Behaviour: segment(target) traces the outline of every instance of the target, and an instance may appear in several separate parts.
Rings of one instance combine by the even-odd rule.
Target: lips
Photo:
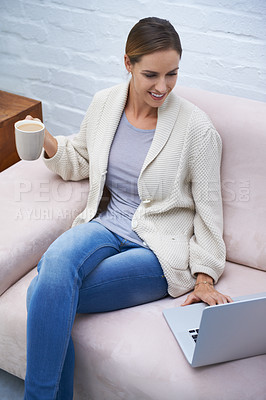
[[[153,100],[158,101],[159,101],[165,98],[166,94],[167,93],[162,94],[158,94],[154,92],[149,92],[149,93]]]

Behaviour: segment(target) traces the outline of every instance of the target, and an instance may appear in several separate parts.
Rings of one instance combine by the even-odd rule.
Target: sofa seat
[[[119,311],[86,315],[77,315],[73,330],[73,337],[76,355],[75,391],[77,400],[177,400],[205,400],[209,399],[220,400],[266,400],[266,355],[258,356],[205,367],[193,368],[189,365],[170,330],[162,314],[163,309],[180,306],[186,296],[175,299],[170,297],[151,303]],[[0,320],[7,322],[0,325],[0,346],[1,360],[9,360],[0,367],[24,380],[26,368],[26,289],[36,273],[36,268],[16,283],[2,295],[0,305]],[[217,285],[217,289],[233,296],[263,292],[266,286],[266,272],[227,262],[224,275]]]

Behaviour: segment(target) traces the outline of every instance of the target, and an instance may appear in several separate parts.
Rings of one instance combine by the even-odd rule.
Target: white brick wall
[[[258,100],[266,102],[266,0],[100,0],[1,0],[0,11],[0,89],[41,100],[43,104],[44,120],[51,133],[67,135],[78,131],[81,121],[94,93],[98,90],[128,79],[123,64],[124,47],[127,35],[132,26],[141,18],[148,16],[158,16],[170,20],[180,35],[184,51],[180,67],[179,84]]]

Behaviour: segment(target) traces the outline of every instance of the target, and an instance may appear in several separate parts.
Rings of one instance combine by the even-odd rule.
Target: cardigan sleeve
[[[78,134],[71,139],[66,136],[56,136],[58,144],[58,149],[55,155],[50,158],[43,157],[44,162],[48,168],[59,175],[65,180],[78,181],[89,177],[89,157],[87,145],[87,130],[89,122],[93,119],[93,112],[94,104],[92,103],[89,107],[83,120]]]
[[[197,273],[204,273],[212,277],[216,283],[224,270],[225,260],[225,245],[223,239],[223,215],[220,176],[220,169],[222,146],[221,138],[214,128],[209,128],[207,132],[203,136],[201,144],[191,167],[192,175],[192,193],[195,205],[194,228],[194,233],[190,241],[190,266],[192,274],[195,278]]]

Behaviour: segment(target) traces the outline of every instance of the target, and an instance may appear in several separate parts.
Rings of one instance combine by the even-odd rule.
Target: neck
[[[127,102],[126,107],[127,111],[136,119],[144,119],[148,118],[153,119],[157,119],[157,108],[153,107],[150,107],[139,99],[137,95],[134,92],[134,88],[133,88],[130,83],[129,88],[129,90]]]

